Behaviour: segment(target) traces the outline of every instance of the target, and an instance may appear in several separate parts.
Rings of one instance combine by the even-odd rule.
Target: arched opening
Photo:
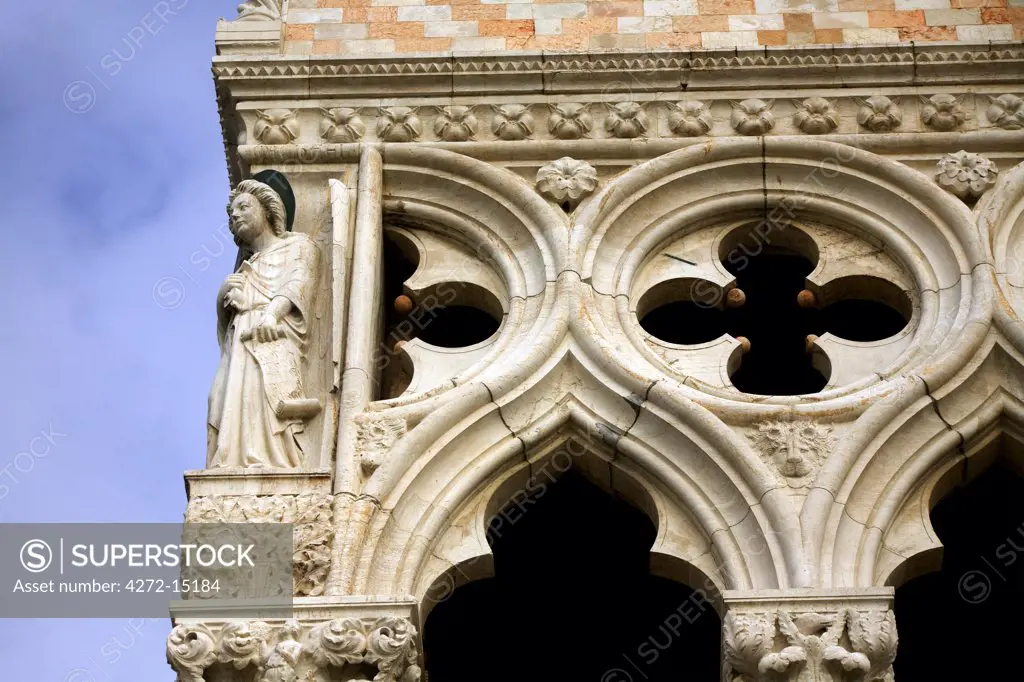
[[[1024,680],[1024,667],[1012,656],[1024,638],[1024,623],[1019,616],[1019,607],[1024,601],[1024,479],[1004,461],[998,461],[967,485],[955,489],[932,510],[931,521],[943,546],[941,570],[914,578],[896,590],[895,611],[899,635],[899,648],[895,666],[896,679],[905,682]]]
[[[431,610],[424,627],[424,650],[430,682],[505,680],[580,680],[614,682],[633,680],[710,680],[718,678],[720,619],[702,593],[678,583],[650,575],[649,554],[656,532],[649,518],[631,505],[604,492],[573,468],[552,483],[548,478],[537,476],[490,523],[488,539],[494,553],[494,577],[464,584]]]

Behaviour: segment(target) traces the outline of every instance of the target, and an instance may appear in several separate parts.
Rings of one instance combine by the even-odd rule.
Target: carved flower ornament
[[[563,157],[541,167],[538,171],[536,181],[538,191],[563,206],[567,205],[572,209],[586,196],[593,192],[596,188],[598,183],[596,171],[589,163],[568,157]]]

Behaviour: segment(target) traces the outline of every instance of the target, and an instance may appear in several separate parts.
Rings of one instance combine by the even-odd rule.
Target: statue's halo
[[[293,226],[296,206],[295,196],[290,184],[285,175],[279,171],[271,169],[267,169],[254,174],[251,178],[267,185],[279,195],[284,205],[286,216],[286,229],[290,232]]]

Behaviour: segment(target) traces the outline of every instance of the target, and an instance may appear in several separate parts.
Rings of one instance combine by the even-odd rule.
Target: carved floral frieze
[[[857,117],[858,124],[874,133],[884,133],[893,131],[900,126],[903,120],[903,113],[901,107],[888,97],[883,95],[876,95],[863,99],[858,99],[859,107]]]
[[[294,110],[288,109],[269,109],[256,111],[257,119],[253,129],[254,136],[259,143],[270,145],[287,144],[293,142],[299,137],[300,127]]]
[[[665,102],[669,110],[667,119],[669,128],[674,134],[687,137],[694,137],[704,135],[712,128],[714,120],[705,102],[694,100],[682,102]]]
[[[833,132],[839,126],[839,114],[832,102],[822,97],[811,97],[797,103],[797,109],[794,115],[794,124],[803,132],[809,134],[823,134]]]
[[[661,100],[616,102],[503,103],[374,107],[330,106],[319,108],[310,116],[302,116],[300,111],[282,107],[251,110],[251,138],[260,145],[299,144],[301,140],[337,144],[374,139],[391,143],[433,141],[456,143],[496,140],[504,141],[662,138],[735,135],[748,136],[772,134],[829,135],[858,128],[863,133],[982,131],[1024,130],[1024,99],[1012,93],[996,96],[940,93],[920,97],[918,129],[905,127],[905,109],[896,95],[829,97],[815,95],[778,105],[775,100],[752,98],[741,100]],[[716,117],[728,112],[730,126],[713,131]],[[968,112],[975,108],[985,111],[981,127]],[[301,135],[305,121],[317,121],[317,128]]]
[[[357,109],[342,107],[336,107],[328,109],[320,109],[323,116],[320,124],[319,131],[320,137],[327,142],[336,143],[349,143],[361,140],[366,130],[366,126]]]
[[[214,665],[247,673],[244,678],[259,682],[326,682],[351,667],[355,677],[349,675],[344,679],[363,680],[372,678],[376,682],[418,682],[422,674],[418,665],[417,630],[409,620],[393,616],[384,617],[342,618],[315,625],[302,637],[299,622],[291,620],[275,627],[263,621],[227,623],[216,632],[204,624],[177,625],[167,638],[167,660],[178,676],[178,682],[203,682],[206,671]]]
[[[943,93],[926,98],[922,98],[921,119],[924,124],[935,131],[946,132],[955,130],[966,120],[967,115],[964,109],[961,97]]]
[[[770,131],[775,125],[775,117],[771,110],[774,102],[753,98],[733,103],[733,112],[731,118],[731,124],[734,130],[743,135],[763,135]]]
[[[987,119],[995,125],[1006,130],[1019,130],[1024,127],[1024,99],[1016,95],[1010,94],[1004,94],[992,100],[986,111]]]
[[[837,613],[741,612],[729,612],[723,621],[723,646],[726,671],[725,679],[731,682],[889,682],[893,679],[892,665],[895,658],[898,641],[894,613],[890,610],[865,610],[844,609]]]
[[[331,557],[331,546],[333,538],[331,496],[324,494],[258,496],[254,495],[201,497],[191,500],[185,514],[185,523],[293,523],[293,576],[295,595],[317,596],[323,594]]]

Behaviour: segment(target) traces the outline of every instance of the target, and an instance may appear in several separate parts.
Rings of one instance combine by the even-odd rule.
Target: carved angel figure
[[[319,400],[307,398],[302,387],[302,375],[319,267],[319,249],[308,235],[287,232],[284,202],[270,186],[254,180],[244,180],[231,192],[229,208],[230,228],[243,252],[250,254],[224,282],[217,296],[218,325],[221,359],[210,395],[208,467],[263,467],[294,468],[302,465],[304,448],[301,440],[305,421],[320,411]]]

